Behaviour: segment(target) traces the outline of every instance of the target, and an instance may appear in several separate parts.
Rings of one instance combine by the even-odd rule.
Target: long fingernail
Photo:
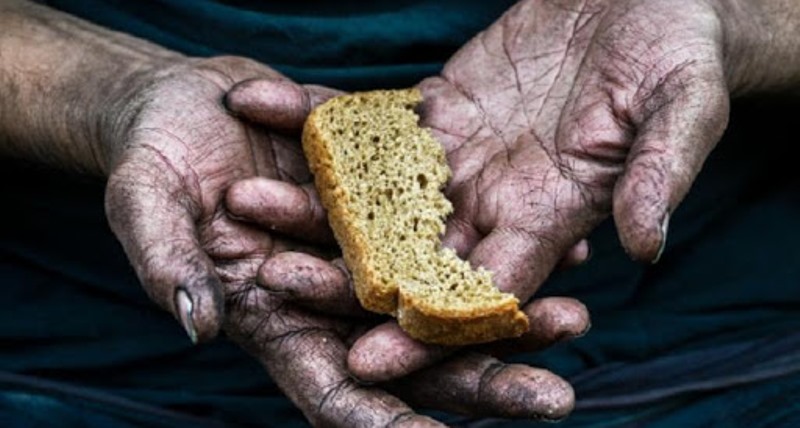
[[[668,211],[663,218],[660,231],[661,233],[661,237],[660,246],[658,251],[654,259],[653,258],[652,264],[658,263],[664,252],[666,245],[667,239],[668,225],[669,227],[670,215]]]
[[[591,322],[588,322],[584,329],[580,332],[573,336],[572,338],[575,339],[585,336],[590,331],[592,326]]]
[[[180,288],[176,291],[175,298],[178,315],[182,325],[193,344],[197,344],[198,341],[197,334],[194,324],[193,317],[193,303],[188,293],[184,289]]]

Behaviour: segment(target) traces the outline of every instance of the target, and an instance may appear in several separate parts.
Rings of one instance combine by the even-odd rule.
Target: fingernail
[[[583,330],[577,334],[573,336],[573,339],[576,339],[585,336],[590,331],[592,326],[591,322],[589,322]]]
[[[661,240],[659,249],[655,257],[652,262],[652,264],[658,263],[664,252],[666,245],[668,228],[670,219],[670,215],[668,211],[664,217],[660,230],[661,234]]]
[[[193,344],[198,344],[197,333],[194,325],[193,316],[193,303],[188,293],[180,287],[176,292],[175,298],[178,315],[182,325]]]

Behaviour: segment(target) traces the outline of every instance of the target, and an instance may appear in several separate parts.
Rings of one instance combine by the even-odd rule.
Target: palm
[[[467,44],[448,62],[441,76],[420,83],[427,99],[422,118],[445,146],[454,175],[446,191],[456,207],[445,240],[473,262],[493,270],[498,285],[527,299],[553,268],[561,255],[609,214],[613,206],[632,202],[615,200],[615,186],[631,185],[620,179],[632,166],[629,157],[646,148],[636,140],[652,128],[680,123],[703,137],[720,133],[728,114],[714,12],[690,0],[681,8],[661,2],[552,2],[531,1],[519,3],[498,22]],[[634,210],[663,218],[684,194],[653,195],[675,172],[695,171],[716,139],[707,137],[689,164],[679,164],[678,159],[664,159],[664,152],[650,151],[633,178],[638,188]],[[636,222],[621,224],[617,225],[642,236],[654,233]],[[653,248],[629,248],[637,257],[653,257]],[[675,131],[668,135],[650,135],[669,141]],[[699,97],[687,102],[686,94]]]

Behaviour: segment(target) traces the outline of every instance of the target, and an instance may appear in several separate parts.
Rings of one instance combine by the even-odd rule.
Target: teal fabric
[[[239,426],[303,426],[303,418],[252,360],[225,339],[193,348],[174,320],[156,308],[143,293],[103,218],[103,183],[0,159],[0,190],[6,207],[0,227],[0,275],[4,297],[0,301],[0,372],[30,376],[29,382],[0,377],[0,426],[13,426],[11,418],[27,427],[24,417],[44,408],[65,416],[49,420],[56,426],[77,417],[76,426],[150,425],[152,415],[126,411],[123,403],[98,405],[86,397],[52,392],[75,386],[131,402]],[[729,345],[756,343],[769,335],[777,338],[800,332],[800,196],[797,191],[800,180],[788,151],[797,135],[793,120],[800,105],[790,100],[759,100],[736,104],[730,130],[672,221],[666,254],[656,267],[632,263],[620,248],[611,221],[592,234],[593,258],[588,265],[555,275],[541,291],[547,295],[568,295],[583,299],[593,314],[593,331],[585,337],[535,355],[519,356],[515,359],[544,366],[577,381],[592,375],[593,382],[577,382],[578,398],[596,393],[590,386],[608,382],[626,389],[643,385],[656,391],[666,378],[690,381],[703,376],[691,370],[699,360],[712,358]],[[52,1],[48,4],[113,29],[136,35],[190,55],[237,54],[272,65],[298,81],[352,89],[407,86],[438,71],[448,56],[510,6],[512,1],[314,1],[280,2],[158,0],[146,3],[121,0]],[[732,397],[771,396],[777,381],[760,380],[748,385],[683,393],[628,409],[582,409],[574,417],[576,426],[625,426],[644,421],[661,426],[722,407]],[[778,365],[788,350],[758,356]],[[725,358],[735,360],[755,352],[746,346]],[[796,388],[796,378],[786,374],[782,386]],[[657,362],[660,375],[651,377],[648,362]],[[187,426],[167,418],[160,420],[163,426]],[[58,381],[49,391],[37,380]],[[716,403],[709,408],[694,403]]]
[[[263,62],[285,73],[297,81],[324,84],[347,90],[371,88],[408,86],[427,76],[437,73],[445,59],[467,40],[483,29],[515,2],[508,0],[484,1],[436,0],[366,1],[349,0],[341,1],[308,0],[292,1],[257,1],[163,0],[148,2],[91,0],[78,1],[50,0],[49,4],[102,25],[155,41],[164,46],[190,55],[207,56],[223,54],[243,55]]]
[[[794,374],[772,382],[758,383],[735,388],[723,389],[712,395],[704,394],[688,394],[660,402],[654,405],[636,406],[606,410],[578,411],[569,418],[559,424],[501,420],[492,419],[472,422],[463,422],[456,426],[467,428],[622,428],[639,428],[730,427],[755,427],[792,428],[800,426],[800,374]]]

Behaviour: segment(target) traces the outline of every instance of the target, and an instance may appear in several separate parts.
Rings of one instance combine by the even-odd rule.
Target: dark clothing
[[[585,337],[538,354],[514,358],[549,368],[574,382],[579,399],[577,412],[565,425],[707,426],[712,424],[788,426],[799,417],[800,378],[800,178],[789,152],[800,103],[783,100],[753,100],[735,105],[730,130],[709,161],[689,196],[672,218],[667,250],[658,266],[633,264],[621,249],[610,221],[592,234],[593,260],[585,266],[555,276],[542,288],[542,294],[574,296],[585,302],[593,315],[593,330]],[[103,217],[103,182],[45,170],[4,159],[0,161],[0,192],[5,200],[0,233],[0,279],[4,293],[0,305],[0,426],[223,426],[302,426],[303,417],[282,395],[256,363],[225,339],[193,348],[176,322],[147,299]],[[160,0],[144,6],[141,1],[48,1],[55,7],[110,28],[138,36],[191,55],[237,54],[265,62],[301,82],[318,83],[348,90],[408,86],[437,71],[455,50],[509,8],[513,1],[316,1],[278,2]],[[473,421],[447,416],[452,423],[484,425],[500,421]]]

